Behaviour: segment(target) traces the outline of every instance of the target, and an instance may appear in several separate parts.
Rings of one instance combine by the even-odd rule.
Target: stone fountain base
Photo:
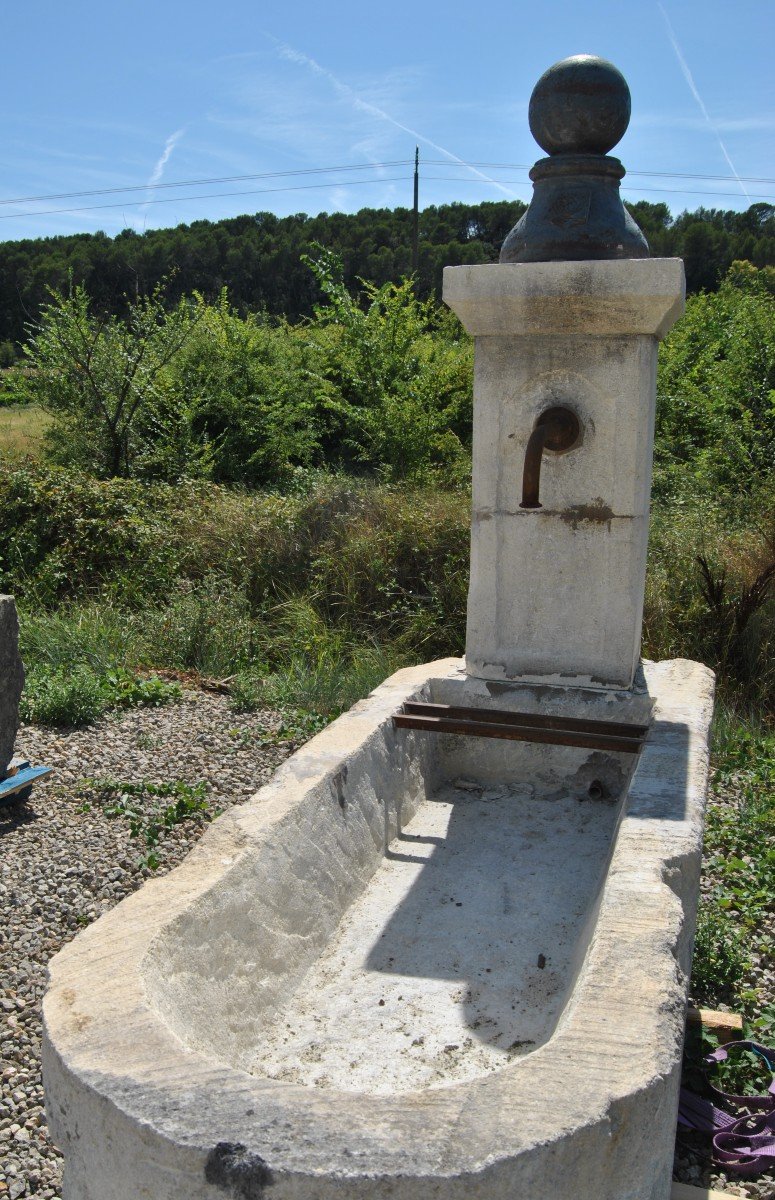
[[[579,1200],[668,1200],[686,994],[698,890],[713,676],[705,667],[683,661],[649,664],[634,691],[550,688],[471,679],[456,659],[399,672],[289,759],[255,799],[221,816],[178,870],[145,885],[54,957],[45,1005],[44,1069],[50,1127],[66,1158],[64,1200],[208,1200],[270,1196],[279,1200],[472,1198],[566,1200],[570,1189]],[[640,756],[395,729],[390,717],[408,699],[646,723],[650,729]]]

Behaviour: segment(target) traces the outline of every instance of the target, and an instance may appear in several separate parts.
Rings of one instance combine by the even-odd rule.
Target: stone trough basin
[[[682,661],[648,665],[638,687],[626,692],[495,683],[467,677],[458,659],[400,671],[289,759],[255,798],[220,817],[181,866],[128,898],[55,956],[45,1008],[44,1070],[50,1128],[66,1159],[65,1200],[147,1200],[426,1198],[668,1200],[686,990],[698,890],[712,677],[705,667]],[[390,717],[408,699],[650,724],[640,755],[395,729]]]

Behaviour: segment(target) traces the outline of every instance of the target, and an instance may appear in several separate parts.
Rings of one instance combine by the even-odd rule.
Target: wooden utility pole
[[[411,266],[412,274],[416,276],[419,268],[419,147],[416,146],[415,155],[413,206],[412,241],[412,251]]]

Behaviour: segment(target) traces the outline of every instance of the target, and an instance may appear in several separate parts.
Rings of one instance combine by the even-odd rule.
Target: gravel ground
[[[84,926],[140,886],[151,872],[139,864],[146,847],[131,835],[126,819],[107,819],[83,780],[87,778],[161,782],[178,779],[192,785],[206,780],[210,804],[222,810],[251,796],[294,746],[271,744],[271,732],[280,719],[275,714],[234,715],[224,696],[187,691],[181,703],[158,709],[138,709],[83,730],[66,732],[29,726],[20,729],[15,752],[56,769],[50,778],[36,786],[29,804],[0,807],[0,1188],[0,1200],[24,1197],[60,1198],[61,1158],[47,1137],[40,1072],[40,1012],[48,959]],[[201,833],[204,820],[194,818],[172,828],[158,844],[159,874],[176,865]]]
[[[30,803],[0,809],[0,1200],[34,1196],[47,1200],[60,1197],[61,1159],[47,1136],[39,1063],[41,1003],[48,959],[83,927],[142,884],[151,872],[140,863],[145,847],[131,836],[126,819],[107,819],[85,779],[206,782],[211,806],[223,810],[250,797],[295,746],[271,742],[279,720],[277,714],[234,715],[223,696],[188,690],[181,703],[160,709],[139,709],[79,731],[65,732],[28,726],[20,730],[16,750],[35,763],[55,767],[54,775],[36,787]],[[703,1140],[681,1136],[676,1147],[676,1178],[695,1185],[712,1185],[731,1194],[763,1200],[775,1198],[775,1172],[739,1183],[711,1169]],[[203,818],[193,818],[167,831],[158,848],[160,874],[179,862],[202,831]],[[775,989],[773,964],[758,963],[751,984]]]

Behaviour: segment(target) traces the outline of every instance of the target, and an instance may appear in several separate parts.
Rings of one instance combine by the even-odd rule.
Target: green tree
[[[94,316],[85,287],[76,286],[68,294],[52,291],[50,301],[44,306],[39,324],[30,328],[30,338],[24,350],[28,369],[19,378],[26,398],[38,403],[55,417],[50,437],[54,458],[88,469],[99,477],[130,476],[142,447],[140,432],[144,417],[159,416],[165,409],[165,370],[187,342],[202,313],[202,302],[181,300],[170,312],[165,308],[163,287],[129,302],[125,321],[113,315]]]
[[[422,477],[430,468],[453,470],[466,463],[471,427],[472,345],[454,316],[431,301],[418,301],[411,278],[378,286],[362,281],[362,304],[346,288],[340,260],[320,246],[316,260],[307,259],[328,302],[317,308],[314,321],[308,326],[310,339],[323,355],[319,378],[322,404],[322,443],[329,459],[357,471],[378,471],[393,479]]]
[[[198,326],[172,364],[169,374],[171,388],[178,401],[174,411],[190,414],[189,430],[203,453],[208,450],[211,477],[218,482],[257,486],[284,482],[294,467],[313,465],[320,461],[317,372],[320,356],[303,333],[284,322],[274,323],[250,313],[244,320],[231,308],[225,288],[216,304],[203,306]],[[166,445],[180,444],[160,436],[154,443],[158,455]],[[160,470],[156,474],[169,478],[171,473]]]
[[[742,495],[766,484],[775,462],[775,301],[770,274],[745,263],[733,263],[717,293],[702,293],[689,299],[685,316],[678,322],[661,347],[659,361],[655,458],[657,491],[686,485],[689,481],[709,494]]]

